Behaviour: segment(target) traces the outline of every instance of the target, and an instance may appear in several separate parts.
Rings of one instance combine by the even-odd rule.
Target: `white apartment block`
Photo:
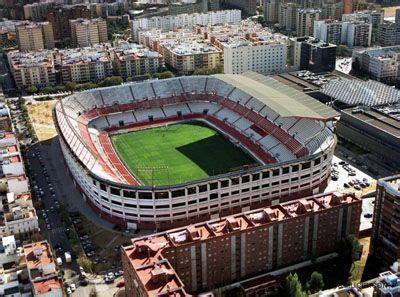
[[[357,64],[360,70],[364,71],[368,73],[375,79],[379,81],[383,81],[400,79],[400,46],[393,46],[391,47],[377,47],[365,49],[363,50],[353,51],[353,56],[352,58],[353,62]]]
[[[0,205],[0,209],[2,210],[2,215],[0,221],[0,236],[6,236],[15,235],[28,234],[39,231],[38,216],[37,216],[35,208],[33,208],[32,203],[31,196],[26,193],[18,195],[14,193],[8,193],[7,196]]]
[[[351,48],[360,46],[367,47],[371,45],[372,29],[372,24],[363,22],[345,22],[333,20],[318,20],[314,22],[314,37],[328,43],[344,44]]]
[[[250,21],[243,21],[238,25],[230,25],[199,27],[197,31],[210,40],[218,47],[223,50],[224,73],[229,74],[240,74],[247,71],[253,71],[264,74],[274,74],[286,71],[286,63],[288,42],[288,38],[281,34],[274,33],[267,28],[264,28],[260,25]]]
[[[134,20],[131,23],[132,38],[136,42],[138,42],[139,32],[143,30],[160,29],[158,30],[167,31],[174,30],[180,28],[191,28],[196,25],[206,25],[227,24],[239,24],[241,20],[241,10],[223,10],[221,11],[212,11],[205,13],[184,14],[163,16],[159,16],[148,18],[142,18]]]
[[[374,11],[366,10],[364,11],[357,11],[351,14],[343,14],[342,17],[342,21],[349,22],[363,22],[367,23],[372,24],[373,27],[377,27],[379,25],[383,23],[384,17],[384,11]]]
[[[274,44],[264,43],[253,45],[249,41],[248,43],[242,42],[227,44],[224,48],[224,73],[229,74],[240,74],[247,71],[253,71],[264,74],[273,74],[285,71],[287,52],[287,44]]]

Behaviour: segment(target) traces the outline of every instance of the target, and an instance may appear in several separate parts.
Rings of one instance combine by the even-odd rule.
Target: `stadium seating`
[[[229,96],[229,99],[235,102],[238,102],[244,105],[251,97],[251,96],[239,89],[235,89]]]
[[[230,110],[226,108],[224,108],[215,113],[215,115],[216,117],[223,121],[225,120],[232,124],[234,122],[240,118],[241,117]]]
[[[131,87],[133,94],[135,99],[139,101],[143,100],[146,98],[151,99],[155,97],[157,97],[156,96],[153,90],[152,86],[150,82],[146,82],[144,83],[136,84],[132,84]]]
[[[202,76],[192,76],[190,77],[180,77],[179,80],[184,90],[184,92],[190,93],[194,92],[199,93],[205,93],[205,86],[207,78],[208,77]]]
[[[170,95],[175,94],[178,96],[185,92],[182,88],[181,83],[180,85],[179,80],[173,79],[164,79],[166,80],[161,80],[156,83],[153,84],[153,87],[156,93],[156,96],[162,98],[172,96]]]

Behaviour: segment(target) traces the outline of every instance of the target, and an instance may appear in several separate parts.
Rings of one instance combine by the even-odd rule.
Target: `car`
[[[344,188],[350,188],[349,184],[345,183],[343,184]]]
[[[71,295],[72,293],[72,291],[70,287],[68,286],[66,289],[66,293],[67,295]]]
[[[348,185],[352,187],[354,186],[354,182],[353,181],[349,181],[351,182],[348,182]]]
[[[50,224],[47,224],[47,229],[50,230],[52,229]]]
[[[368,218],[372,218],[373,215],[371,213],[367,213],[363,215],[365,216],[363,217]]]
[[[361,187],[359,185],[355,185],[354,188],[354,189],[359,190],[361,190]]]
[[[69,286],[72,292],[74,292],[76,290],[76,286],[73,282],[72,284],[69,285],[71,286]]]

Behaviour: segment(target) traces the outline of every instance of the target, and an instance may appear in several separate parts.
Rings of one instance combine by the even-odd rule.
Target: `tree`
[[[54,88],[50,86],[48,86],[44,88],[43,91],[44,93],[49,94],[53,93],[54,92]]]
[[[320,273],[316,271],[314,271],[311,275],[310,279],[307,283],[306,285],[307,291],[311,291],[309,292],[314,293],[321,291],[324,287],[323,275]]]
[[[89,271],[92,272],[92,264],[90,260],[86,255],[82,254],[82,256],[81,254],[77,260],[78,265],[82,267],[85,271]]]
[[[350,234],[345,239],[341,241],[339,250],[341,255],[346,259],[348,259],[352,262],[353,262],[359,259],[361,251],[361,246],[358,240],[354,235]]]
[[[27,88],[26,87],[26,92],[30,94],[33,94],[38,92],[38,88],[35,86],[31,86]]]
[[[210,75],[214,74],[223,73],[223,64],[219,63],[216,67],[209,69],[211,68],[203,67],[195,70],[193,74],[196,75]]]
[[[110,86],[119,85],[123,83],[123,81],[122,77],[118,76],[111,76],[106,78],[101,82],[99,84],[100,87],[105,87]]]
[[[338,45],[336,49],[336,52],[337,56],[348,56],[348,47],[345,45]]]
[[[75,82],[70,81],[68,82],[67,82],[65,86],[66,86],[66,89],[72,92],[76,90],[78,88],[78,84]]]
[[[308,295],[302,290],[302,285],[298,277],[297,273],[292,274],[291,272],[289,275],[287,275],[282,284],[282,296],[293,297],[304,297]]]
[[[156,72],[155,77],[157,77],[159,79],[165,79],[174,77],[174,74],[170,71],[163,71],[165,72],[157,73]]]

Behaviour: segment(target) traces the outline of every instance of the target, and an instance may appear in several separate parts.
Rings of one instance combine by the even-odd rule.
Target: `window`
[[[100,186],[101,190],[106,191],[107,191],[107,186],[105,184],[101,183],[100,182]]]
[[[217,199],[218,199],[218,193],[214,193],[210,194],[210,200]]]
[[[282,169],[282,173],[285,174],[289,173],[289,167],[285,167]]]
[[[207,185],[201,185],[197,188],[199,189],[199,193],[206,192],[207,190]]]
[[[110,192],[111,194],[119,196],[120,194],[120,189],[115,188],[111,187],[110,190]]]
[[[262,173],[262,178],[265,179],[263,178],[268,178],[270,176],[270,172],[268,171]]]
[[[196,188],[195,187],[191,187],[187,189],[188,191],[188,195],[191,195],[196,193]]]
[[[260,174],[256,173],[258,174],[253,174],[252,176],[252,180],[255,181],[260,179]]]
[[[155,199],[168,199],[169,197],[168,192],[164,191],[166,192],[155,192]]]
[[[309,169],[311,166],[311,162],[306,162],[308,163],[303,163],[302,166],[303,171],[305,169]]]
[[[299,169],[299,165],[293,165],[292,168],[292,172],[297,172]]]
[[[250,176],[248,175],[244,176],[242,178],[242,183],[246,183],[249,182],[250,178]]]
[[[232,185],[236,185],[239,184],[239,178],[232,178],[231,181],[232,181]]]
[[[179,190],[172,191],[172,198],[185,196],[185,190],[183,189]]]
[[[220,181],[220,186],[221,188],[225,188],[229,186],[229,180],[222,180],[224,181]]]
[[[274,171],[273,169],[273,176],[279,176],[279,169],[275,169]]]
[[[210,186],[210,190],[213,190],[218,189],[218,184],[216,181],[215,183],[211,183]]]
[[[124,190],[123,192],[123,196],[129,198],[136,198],[136,193],[131,191],[128,191]]]
[[[139,199],[152,199],[152,193],[150,192],[139,192]]]

